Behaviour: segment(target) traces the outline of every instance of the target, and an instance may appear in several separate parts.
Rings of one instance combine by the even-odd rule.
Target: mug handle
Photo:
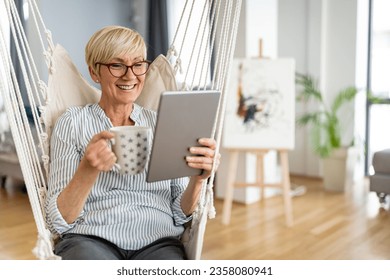
[[[121,168],[121,166],[117,163],[116,162],[112,168],[112,171],[115,171],[120,172]],[[111,148],[112,150],[112,146],[115,145],[115,140],[116,139],[113,138],[109,139],[109,140],[111,144]]]

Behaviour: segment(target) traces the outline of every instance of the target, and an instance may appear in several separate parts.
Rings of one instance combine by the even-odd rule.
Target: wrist
[[[84,157],[83,157],[80,162],[79,169],[83,170],[83,172],[87,172],[84,174],[98,175],[100,172],[97,168],[91,165],[88,160]]]

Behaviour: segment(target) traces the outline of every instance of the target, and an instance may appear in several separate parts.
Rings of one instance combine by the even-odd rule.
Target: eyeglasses
[[[127,74],[129,68],[130,68],[135,76],[141,76],[145,74],[148,71],[150,63],[149,61],[141,61],[129,66],[121,63],[111,63],[107,64],[98,62],[94,65],[103,65],[107,67],[112,75],[117,78],[121,78]]]

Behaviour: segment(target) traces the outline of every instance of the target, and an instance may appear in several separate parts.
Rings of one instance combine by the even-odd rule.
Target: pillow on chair
[[[50,140],[51,131],[57,119],[65,112],[68,107],[75,106],[85,105],[89,103],[95,103],[99,101],[100,97],[100,90],[90,85],[80,73],[72,61],[66,50],[60,45],[56,45],[51,58],[51,68],[49,72],[47,95],[47,99],[45,107],[42,114],[49,138]]]
[[[163,91],[177,91],[177,86],[175,76],[172,68],[169,62],[164,55],[159,55],[152,63],[146,75],[144,88],[141,94],[138,98],[136,102],[143,107],[157,111],[159,102],[160,96]]]

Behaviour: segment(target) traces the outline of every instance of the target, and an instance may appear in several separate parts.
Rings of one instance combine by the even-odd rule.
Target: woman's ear
[[[95,73],[94,68],[93,70],[91,66],[88,67],[90,75],[92,79],[93,80],[97,83],[99,83],[99,76]]]

